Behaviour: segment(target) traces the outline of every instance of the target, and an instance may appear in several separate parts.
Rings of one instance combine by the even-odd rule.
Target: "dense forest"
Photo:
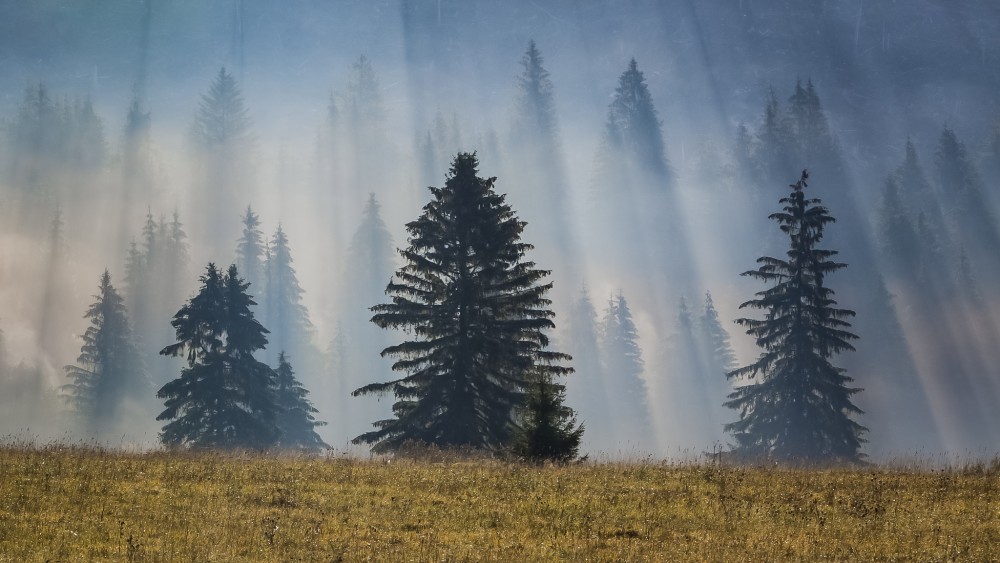
[[[0,434],[138,446],[268,448],[394,452],[416,441],[564,461],[581,455],[687,457],[723,452],[745,459],[852,460],[996,452],[1000,440],[1000,265],[1000,7],[986,0],[735,1],[714,3],[641,0],[529,2],[382,0],[373,2],[115,0],[0,4],[0,383]]]

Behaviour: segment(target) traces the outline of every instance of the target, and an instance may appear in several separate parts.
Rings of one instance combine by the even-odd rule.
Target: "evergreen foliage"
[[[83,343],[76,365],[69,365],[64,368],[71,382],[61,388],[76,413],[88,428],[104,433],[121,421],[124,404],[130,401],[141,401],[151,390],[149,382],[143,370],[139,356],[131,340],[131,334],[124,301],[112,285],[110,273],[106,269],[100,279],[98,294],[84,316],[90,323],[83,336]]]
[[[577,298],[570,308],[565,324],[566,328],[565,341],[574,363],[574,375],[566,384],[568,401],[575,406],[578,416],[587,427],[584,440],[588,448],[609,450],[615,446],[613,430],[614,421],[607,404],[607,392],[604,373],[601,362],[596,310],[586,288],[582,288]]]
[[[530,384],[526,404],[521,418],[521,428],[514,442],[512,449],[513,454],[524,459],[537,462],[569,462],[577,458],[584,429],[583,425],[577,425],[573,409],[564,405],[564,386],[553,382],[550,376],[537,379]]]
[[[649,417],[647,389],[642,376],[645,365],[638,342],[638,334],[627,301],[621,292],[610,298],[603,318],[601,330],[601,346],[604,372],[608,381],[609,399],[620,443],[624,437],[628,437],[635,443],[647,445],[651,437],[652,424]]]
[[[792,462],[859,461],[863,456],[860,451],[866,429],[850,418],[862,412],[850,400],[860,389],[848,387],[853,380],[843,370],[830,363],[830,358],[840,352],[854,350],[849,341],[858,338],[848,330],[851,325],[846,319],[856,315],[852,310],[836,308],[833,291],[825,285],[826,276],[847,266],[831,260],[838,252],[819,248],[826,225],[835,221],[818,199],[805,198],[808,173],[803,171],[801,179],[791,186],[791,193],[780,201],[783,210],[769,216],[791,240],[786,259],[765,256],[757,260],[761,267],[742,274],[767,282],[771,286],[740,306],[766,311],[764,320],[741,318],[737,321],[764,351],[756,362],[729,372],[731,378],[747,377],[758,381],[736,387],[725,406],[740,410],[741,419],[725,426],[736,440],[734,454],[746,458]]]
[[[699,327],[702,343],[711,373],[723,375],[736,367],[736,357],[731,345],[729,335],[721,323],[710,292],[706,292],[701,316],[699,318]]]
[[[991,208],[982,190],[981,181],[964,145],[950,128],[945,128],[940,136],[936,158],[936,165],[939,184],[944,196],[942,200],[947,219],[958,234],[960,244],[972,250],[978,255],[991,257],[989,262],[993,268],[1000,270],[1000,265],[994,257],[995,249],[1000,247],[1000,234]]]
[[[400,253],[406,262],[386,288],[393,302],[374,306],[372,322],[383,328],[402,328],[412,332],[415,338],[384,349],[383,354],[398,358],[392,368],[407,375],[391,382],[371,384],[354,391],[354,395],[392,393],[398,398],[393,407],[395,418],[374,422],[375,430],[357,437],[353,442],[374,444],[373,451],[391,451],[410,441],[446,446],[464,446],[494,450],[509,446],[517,431],[516,411],[526,403],[526,393],[533,380],[570,373],[573,369],[557,365],[569,356],[546,350],[548,340],[545,331],[554,327],[547,294],[552,285],[541,281],[549,274],[523,258],[532,246],[519,240],[526,223],[519,221],[503,196],[494,191],[495,178],[478,178],[476,155],[461,152],[455,159],[444,188],[430,188],[433,198],[418,219],[407,224],[410,245]]]
[[[276,423],[280,436],[277,445],[282,448],[315,451],[328,447],[315,431],[315,427],[327,425],[326,423],[315,420],[314,414],[318,412],[307,398],[308,392],[297,379],[284,351],[278,355],[278,366],[275,371],[274,382],[275,403],[278,411]]]
[[[251,142],[250,121],[243,97],[234,77],[223,67],[216,76],[207,93],[202,95],[194,125],[194,137],[202,148],[227,152],[243,149]]]
[[[638,68],[636,60],[633,58],[619,79],[605,125],[603,140],[607,151],[624,160],[624,165],[634,170],[642,170],[661,178],[668,178],[669,168],[665,154],[665,146],[659,118],[643,74]]]
[[[171,324],[175,330],[177,342],[160,350],[162,355],[184,357],[188,363],[179,376],[158,390],[157,397],[164,399],[165,408],[156,420],[166,421],[160,436],[162,443],[170,447],[185,446],[199,448],[243,448],[262,449],[274,446],[281,436],[276,421],[279,411],[274,395],[274,370],[253,357],[254,352],[265,347],[267,330],[255,319],[251,308],[255,303],[247,293],[247,284],[239,277],[235,264],[224,275],[210,263],[202,277],[200,290],[176,314]]]
[[[258,215],[254,212],[249,204],[241,220],[243,225],[242,235],[237,243],[236,254],[236,264],[239,271],[243,273],[245,281],[249,284],[253,294],[260,295],[263,289],[263,280],[262,269],[266,249],[264,243],[263,235],[260,229],[260,220]]]
[[[274,352],[290,351],[303,361],[310,345],[313,327],[306,309],[301,302],[303,291],[299,283],[295,269],[287,236],[279,223],[270,243],[266,266],[266,284],[262,293],[265,304],[266,317],[270,330],[269,358],[278,359]]]

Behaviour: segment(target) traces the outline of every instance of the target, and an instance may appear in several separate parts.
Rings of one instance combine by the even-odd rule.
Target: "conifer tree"
[[[769,91],[761,124],[756,134],[756,147],[759,152],[757,159],[764,175],[759,179],[763,187],[773,182],[775,178],[785,176],[790,166],[789,155],[794,154],[793,145],[794,141],[788,120],[780,107],[775,91],[772,87]]]
[[[242,201],[246,201],[246,194],[252,186],[252,165],[250,157],[254,142],[251,130],[251,121],[236,79],[222,67],[213,81],[207,93],[202,96],[192,130],[197,160],[200,165],[199,207],[203,214],[196,218],[201,228],[197,230],[212,241],[229,240],[237,234],[237,217],[229,213]]]
[[[253,357],[254,352],[265,347],[267,330],[255,319],[251,307],[255,304],[247,292],[248,285],[240,279],[235,264],[224,275],[210,263],[201,278],[201,289],[177,313],[171,323],[175,330],[177,342],[162,349],[161,355],[185,357],[187,364],[179,376],[158,390],[157,397],[164,400],[165,408],[156,420],[166,421],[160,436],[162,443],[170,447],[183,446],[201,448],[247,448],[260,449],[272,447],[280,437],[276,421],[279,410],[274,397],[274,370]]]
[[[587,429],[584,439],[588,449],[599,449],[610,451],[615,445],[613,429],[614,421],[607,404],[608,391],[601,362],[596,310],[587,290],[583,287],[578,297],[571,307],[566,320],[566,333],[564,337],[569,352],[574,360],[574,375],[566,384],[568,401],[575,406],[578,416]]]
[[[352,238],[341,275],[338,323],[343,331],[338,335],[349,342],[340,358],[341,370],[336,371],[336,377],[346,386],[349,393],[375,379],[388,378],[391,374],[391,363],[379,353],[391,343],[389,335],[371,322],[371,306],[385,300],[385,286],[393,276],[395,247],[381,216],[381,207],[374,194],[370,194]],[[352,437],[366,430],[371,421],[391,417],[391,408],[387,401],[375,401],[370,399],[350,400],[343,410]]]
[[[71,382],[62,387],[62,391],[72,405],[76,413],[89,428],[103,434],[111,430],[116,424],[120,424],[124,405],[130,401],[142,401],[151,390],[149,382],[143,370],[140,359],[133,345],[124,301],[112,285],[110,273],[106,269],[101,277],[96,301],[89,307],[84,317],[91,321],[83,336],[83,343],[76,365],[67,365],[65,370]]]
[[[854,350],[849,341],[858,337],[848,331],[854,311],[836,308],[833,291],[826,284],[826,276],[847,266],[831,260],[838,252],[819,248],[826,225],[835,221],[818,199],[805,198],[808,173],[803,171],[801,179],[791,186],[791,193],[781,200],[782,210],[769,216],[791,240],[786,259],[763,256],[757,260],[761,267],[743,274],[769,283],[769,287],[740,307],[765,310],[765,319],[737,319],[763,350],[756,362],[729,372],[729,378],[748,378],[757,380],[737,387],[724,405],[740,412],[741,419],[725,426],[736,440],[734,454],[746,458],[794,462],[857,461],[863,457],[860,451],[866,429],[850,418],[862,412],[850,400],[860,389],[849,387],[853,379],[829,360],[839,352]]]
[[[601,345],[604,367],[609,389],[609,395],[618,441],[623,442],[626,438],[643,447],[651,445],[651,433],[652,425],[649,417],[647,388],[642,377],[645,364],[638,343],[638,334],[627,301],[620,291],[616,296],[611,297],[602,322]]]
[[[244,149],[251,142],[250,121],[243,97],[234,77],[223,67],[216,76],[207,93],[202,95],[194,126],[194,135],[197,142],[203,149],[220,151],[228,153]]]
[[[254,212],[249,204],[241,220],[243,225],[242,235],[237,244],[236,255],[236,264],[239,271],[243,273],[245,281],[250,284],[250,292],[255,295],[261,295],[264,289],[262,272],[265,250],[263,235],[260,229],[260,223],[259,216]]]
[[[951,129],[945,128],[940,136],[936,159],[939,186],[944,195],[944,208],[949,215],[948,219],[958,234],[959,244],[966,247],[976,255],[990,257],[988,261],[993,268],[1000,271],[1000,265],[994,257],[996,248],[1000,248],[1000,236],[994,216],[982,190],[980,178],[963,144]]]
[[[706,292],[701,316],[699,318],[699,330],[710,372],[709,376],[718,375],[724,375],[736,367],[736,358],[730,342],[730,336],[721,323],[710,292]]]
[[[669,169],[665,153],[665,145],[659,118],[643,74],[638,68],[636,61],[633,57],[624,73],[620,76],[613,100],[609,107],[603,140],[606,146],[614,156],[624,159],[626,166],[634,170],[642,170],[664,180],[668,177]]]
[[[583,425],[577,424],[573,409],[564,405],[564,386],[553,382],[551,376],[544,376],[531,382],[528,389],[527,401],[521,419],[521,428],[514,441],[512,453],[524,459],[539,462],[549,461],[558,462],[568,462],[577,458],[584,429]]]
[[[513,161],[521,163],[511,171],[511,196],[522,204],[522,217],[535,229],[532,234],[545,258],[558,266],[557,271],[569,274],[578,266],[566,211],[566,174],[559,137],[554,88],[540,52],[532,39],[521,61],[522,71],[516,81],[517,88],[514,111],[507,151]]]
[[[292,367],[283,350],[278,357],[278,366],[275,371],[274,386],[275,402],[278,409],[276,424],[280,434],[278,446],[282,448],[315,451],[328,447],[315,431],[315,427],[327,425],[326,423],[315,420],[314,414],[318,412],[307,398],[308,392],[295,377]]]
[[[372,443],[374,451],[394,450],[410,440],[444,446],[465,446],[495,450],[509,446],[517,430],[516,411],[526,403],[526,392],[533,380],[566,374],[573,370],[557,364],[569,356],[548,350],[546,331],[554,327],[547,294],[552,283],[542,283],[548,273],[524,258],[532,246],[519,240],[525,224],[519,221],[503,196],[494,191],[495,178],[478,178],[476,155],[461,152],[455,159],[444,188],[430,188],[433,198],[418,218],[408,224],[409,246],[400,252],[407,264],[398,270],[386,290],[393,302],[374,306],[373,322],[383,328],[407,328],[415,338],[384,349],[383,354],[398,358],[392,368],[407,375],[391,382],[370,384],[355,391],[355,395],[392,392],[398,398],[393,407],[395,418],[375,422],[376,429],[354,439],[355,443]]]
[[[307,365],[311,370],[320,367],[313,364],[311,357],[308,364],[304,364],[307,355],[311,355],[311,340],[313,327],[305,306],[301,303],[303,291],[299,283],[294,266],[288,239],[280,223],[270,242],[266,268],[266,283],[262,292],[265,302],[266,318],[270,328],[270,344],[268,357],[277,362],[277,352],[288,351],[295,353],[301,365]]]
[[[899,192],[899,186],[895,177],[891,175],[885,179],[878,211],[878,239],[884,255],[897,274],[909,275],[918,270],[920,261],[920,247],[916,232],[906,207]]]

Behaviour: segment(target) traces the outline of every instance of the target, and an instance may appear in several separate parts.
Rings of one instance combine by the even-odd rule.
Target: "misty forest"
[[[749,460],[851,462],[918,456],[989,456],[1000,450],[1000,283],[1000,173],[1000,6],[989,0],[663,1],[651,0],[500,2],[454,0],[290,1],[109,0],[0,2],[0,435],[139,448],[225,448],[391,453],[416,443],[562,461],[576,459],[694,458],[707,453]]]

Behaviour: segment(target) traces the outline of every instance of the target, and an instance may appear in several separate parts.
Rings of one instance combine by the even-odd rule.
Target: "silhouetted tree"
[[[766,458],[784,461],[856,461],[861,459],[862,434],[868,430],[851,419],[851,415],[862,414],[850,399],[860,389],[848,387],[852,380],[843,370],[830,364],[830,358],[840,352],[854,350],[849,341],[856,338],[845,319],[854,316],[854,311],[836,308],[834,293],[825,283],[826,276],[847,266],[831,260],[838,252],[819,248],[826,224],[835,221],[819,200],[805,198],[808,174],[803,170],[801,179],[791,186],[791,193],[781,200],[782,210],[769,216],[791,240],[786,258],[759,257],[760,267],[743,274],[769,283],[768,289],[757,293],[757,298],[741,304],[741,308],[761,309],[766,312],[764,320],[741,318],[737,321],[764,351],[756,362],[729,372],[731,378],[759,378],[756,382],[738,386],[725,406],[741,411],[741,420],[725,425],[737,441],[734,451],[737,455],[755,459]]]
[[[251,307],[255,304],[247,292],[247,284],[240,279],[235,265],[222,275],[211,262],[201,277],[201,289],[177,313],[171,323],[175,330],[177,342],[164,348],[160,353],[169,356],[183,356],[188,362],[179,377],[163,386],[156,395],[165,401],[165,408],[156,420],[166,421],[159,439],[167,446],[187,446],[201,448],[269,448],[280,438],[276,420],[279,410],[274,395],[274,370],[253,357],[254,352],[265,347],[267,330],[255,319]]]
[[[133,345],[124,301],[112,285],[110,273],[106,269],[100,279],[99,292],[83,317],[91,321],[83,336],[83,343],[76,365],[67,365],[65,370],[71,382],[61,387],[64,395],[72,405],[75,412],[89,428],[105,434],[117,424],[122,425],[123,406],[128,402],[142,401],[151,390],[150,384],[143,370],[141,361]]]
[[[524,459],[539,462],[547,461],[568,462],[577,458],[584,429],[583,425],[578,425],[573,410],[564,404],[564,386],[553,382],[551,376],[545,376],[532,381],[528,389],[527,402],[521,415],[521,428],[514,441],[511,453]]]
[[[280,435],[277,445],[282,448],[315,451],[328,447],[314,429],[327,424],[315,420],[314,414],[318,412],[307,398],[308,392],[295,377],[294,372],[283,350],[278,357],[278,366],[275,371],[274,386],[275,401],[278,411],[276,422]]]
[[[509,445],[517,429],[515,412],[525,404],[525,394],[533,379],[568,374],[572,368],[556,365],[569,356],[546,350],[548,339],[544,332],[554,326],[545,295],[552,285],[540,283],[548,274],[523,257],[532,246],[519,240],[525,224],[517,219],[509,205],[493,189],[495,178],[479,179],[475,154],[460,153],[455,159],[444,188],[430,188],[433,198],[419,218],[408,224],[409,246],[400,252],[406,262],[386,289],[393,302],[374,306],[372,321],[380,327],[412,329],[415,338],[384,349],[383,354],[398,358],[392,369],[408,374],[394,381],[370,384],[353,392],[357,395],[392,392],[398,398],[392,409],[396,418],[375,422],[376,430],[357,437],[354,443],[372,443],[375,451],[394,450],[409,440],[445,446],[468,446],[495,450]]]

